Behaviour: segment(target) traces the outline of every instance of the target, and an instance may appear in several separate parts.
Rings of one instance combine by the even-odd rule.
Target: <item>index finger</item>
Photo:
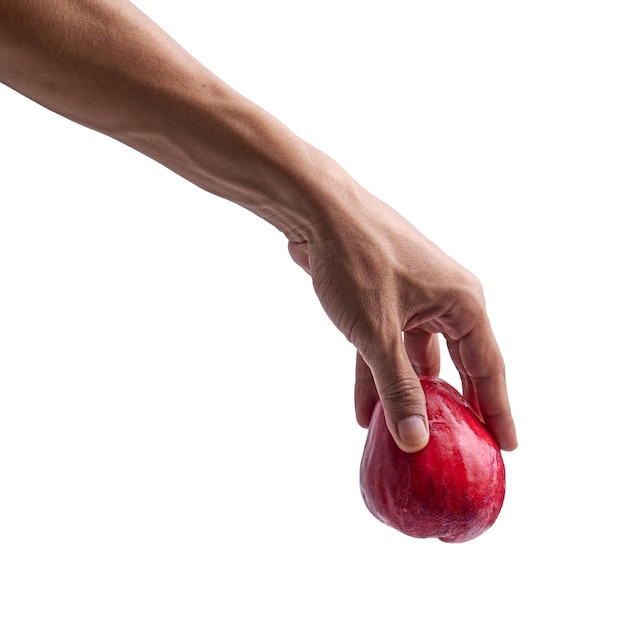
[[[450,354],[460,374],[463,386],[463,395],[483,419],[486,425],[502,449],[510,451],[515,449],[518,443],[507,390],[504,361],[488,321],[484,321],[458,340],[447,340]]]
[[[356,357],[355,380],[354,397],[357,423],[364,428],[368,427],[375,407],[379,399],[374,380],[370,369],[361,356],[357,351]]]

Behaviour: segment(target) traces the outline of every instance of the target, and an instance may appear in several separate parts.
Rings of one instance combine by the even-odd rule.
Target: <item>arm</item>
[[[0,0],[0,81],[67,118],[115,138],[154,159],[205,190],[237,203],[273,224],[288,237],[291,257],[311,275],[316,293],[330,318],[357,349],[356,405],[358,422],[367,427],[373,404],[380,395],[392,434],[404,450],[416,450],[427,443],[424,397],[416,374],[438,374],[439,356],[435,333],[444,333],[462,380],[465,395],[482,415],[503,449],[513,449],[517,444],[506,391],[503,362],[486,315],[480,284],[474,277],[438,249],[388,206],[368,193],[334,161],[294,135],[277,120],[227,86],[191,56],[127,0]]]
[[[331,170],[323,164],[327,159],[299,140],[274,118],[235,92],[200,64],[127,0],[0,0],[0,79],[9,86],[59,114],[112,137],[151,157],[202,188],[244,206],[292,235],[301,228],[307,229],[315,209],[301,204],[307,185],[319,189],[319,184],[310,182],[317,174],[310,169]]]

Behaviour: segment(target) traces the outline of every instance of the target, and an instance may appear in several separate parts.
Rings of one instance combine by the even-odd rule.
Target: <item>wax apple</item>
[[[482,422],[464,399],[451,385],[436,377],[421,377],[421,383],[425,393],[430,429],[430,441],[422,451],[410,454],[399,449],[388,431],[381,403],[376,404],[372,417],[362,459],[360,477],[361,490],[366,506],[375,517],[386,524],[410,536],[420,538],[436,537],[445,542],[458,543],[474,539],[491,527],[500,513],[505,493],[505,473],[503,460],[499,447]]]

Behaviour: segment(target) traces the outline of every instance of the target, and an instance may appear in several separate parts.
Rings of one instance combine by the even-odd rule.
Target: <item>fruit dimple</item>
[[[409,455],[398,448],[387,429],[382,406],[378,402],[373,413],[361,463],[361,490],[366,506],[374,516],[386,524],[410,536],[419,538],[436,537],[446,542],[463,542],[479,536],[495,522],[503,504],[505,488],[504,466],[499,448],[482,422],[456,390],[440,378],[425,377],[421,379],[426,398],[430,429],[430,443],[420,452]]]

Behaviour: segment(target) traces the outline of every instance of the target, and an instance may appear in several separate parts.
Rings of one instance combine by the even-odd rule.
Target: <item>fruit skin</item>
[[[461,395],[449,384],[437,377],[419,377],[425,394],[430,430],[429,444],[419,452],[410,454],[400,450],[389,433],[380,401],[375,407],[369,428],[361,463],[360,474],[361,493],[368,509],[377,519],[407,535],[418,538],[436,537],[445,542],[458,543],[473,540],[493,525],[501,510],[505,493],[505,473],[503,460],[499,447],[482,422]]]

